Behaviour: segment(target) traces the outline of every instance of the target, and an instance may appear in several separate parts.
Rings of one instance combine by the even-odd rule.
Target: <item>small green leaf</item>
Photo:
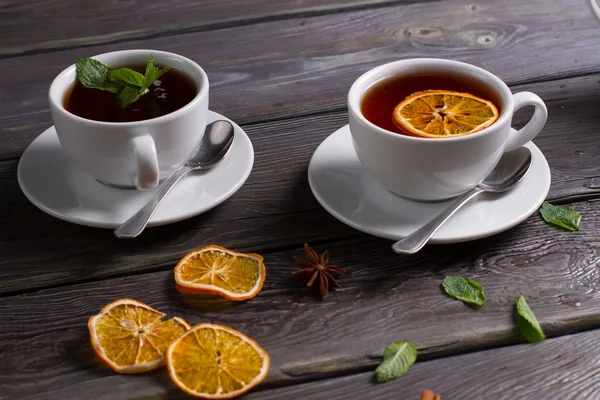
[[[555,206],[547,202],[544,202],[540,209],[540,214],[545,221],[550,224],[564,229],[570,231],[578,230],[581,219],[581,215],[569,207],[563,206]]]
[[[482,306],[486,301],[482,286],[477,282],[469,278],[458,276],[446,276],[442,283],[442,287],[447,295],[477,308]]]
[[[137,101],[141,96],[149,91],[148,89],[153,82],[170,69],[169,66],[159,69],[153,65],[154,59],[151,53],[146,68],[145,76],[129,68],[122,68],[113,70],[107,65],[97,60],[90,58],[83,58],[76,61],[76,72],[77,78],[85,87],[106,90],[118,95],[118,99],[121,107],[124,108]]]
[[[152,54],[150,54],[146,69],[143,83],[141,86],[141,91],[146,92],[149,87],[155,81],[163,74],[167,72],[170,68],[170,65],[160,69],[154,66],[154,58]]]
[[[128,86],[123,89],[123,91],[118,95],[121,108],[125,108],[131,104],[137,101],[140,96],[140,95],[137,89]]]
[[[528,305],[524,297],[525,296],[519,296],[516,301],[515,306],[515,314],[517,323],[523,336],[531,343],[536,343],[545,339],[545,335],[542,330],[535,316]]]
[[[414,363],[417,357],[417,349],[412,343],[401,341],[396,341],[389,345],[384,351],[382,363],[376,368],[376,377],[379,382],[387,382],[399,378],[405,374]]]
[[[143,85],[144,79],[144,75],[138,72],[128,68],[122,68],[114,70],[110,70],[109,74],[109,78],[114,81],[119,81],[129,85],[134,86],[141,88]]]
[[[111,92],[117,94],[121,92],[123,86],[110,80],[108,76],[110,69],[107,65],[97,60],[89,58],[78,59],[76,63],[76,77],[85,87],[110,91]]]

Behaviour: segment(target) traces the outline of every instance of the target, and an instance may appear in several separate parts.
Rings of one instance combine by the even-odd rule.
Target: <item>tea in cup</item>
[[[419,58],[392,62],[372,69],[357,79],[351,87],[348,96],[349,124],[355,150],[366,171],[385,188],[396,195],[419,201],[440,201],[457,196],[475,187],[493,170],[503,153],[522,146],[534,138],[544,126],[547,118],[547,107],[538,96],[530,92],[521,92],[513,95],[504,82],[486,70],[469,64],[450,60]],[[515,110],[528,105],[536,107],[531,120],[518,131],[510,127]]]
[[[76,80],[76,66],[72,65],[60,73],[50,85],[49,100],[53,121],[62,148],[72,161],[97,180],[107,185],[123,188],[149,189],[157,186],[159,181],[169,176],[181,167],[192,149],[201,139],[207,124],[209,84],[207,75],[201,67],[191,60],[173,53],[149,50],[126,50],[102,54],[91,57],[113,68],[128,68],[142,72],[152,54],[157,68],[170,67],[149,90],[135,102],[125,107],[119,106],[117,96],[109,91],[85,88]]]

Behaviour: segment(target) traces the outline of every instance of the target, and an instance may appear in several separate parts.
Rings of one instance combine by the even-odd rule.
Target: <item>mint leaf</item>
[[[122,108],[125,108],[138,100],[144,94],[148,92],[149,86],[172,67],[167,66],[161,69],[154,66],[154,56],[150,54],[144,75],[129,68],[112,69],[107,65],[97,60],[90,58],[83,58],[76,61],[76,75],[78,80],[86,87],[110,91],[118,96],[119,103]]]
[[[139,99],[140,95],[137,89],[130,87],[125,87],[122,92],[118,95],[120,106],[123,108],[125,108]]]
[[[458,276],[446,276],[442,283],[442,287],[447,295],[462,302],[477,308],[482,306],[486,301],[482,286],[477,282],[469,278]]]
[[[564,229],[570,231],[578,230],[581,219],[581,215],[569,207],[563,206],[555,206],[545,201],[540,208],[540,214],[545,221],[550,224]]]
[[[417,349],[412,343],[401,341],[396,341],[389,345],[384,351],[382,363],[376,368],[376,377],[379,382],[387,382],[398,378],[404,375],[414,363],[416,361],[417,353]]]
[[[170,68],[170,65],[160,69],[154,66],[154,58],[152,54],[150,54],[149,59],[147,64],[144,78],[143,82],[141,86],[141,92],[143,93],[147,92],[151,84],[155,81],[163,74],[167,72]]]
[[[76,77],[85,87],[106,90],[116,94],[119,94],[124,87],[116,82],[110,80],[108,76],[110,69],[107,65],[97,60],[91,58],[77,59],[76,66]]]
[[[536,343],[545,339],[545,335],[542,330],[535,316],[528,305],[524,297],[525,296],[519,296],[516,301],[515,306],[515,313],[517,324],[523,336],[531,343]]]
[[[126,84],[140,88],[143,87],[144,77],[141,73],[128,68],[121,68],[114,70],[110,70],[108,76],[113,81],[119,81]]]

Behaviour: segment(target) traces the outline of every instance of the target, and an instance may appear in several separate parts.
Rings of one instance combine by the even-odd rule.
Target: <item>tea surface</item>
[[[121,108],[117,96],[110,92],[98,89],[86,88],[77,80],[64,99],[64,106],[66,110],[82,118],[105,122],[130,122],[151,119],[171,113],[185,106],[196,96],[198,89],[193,81],[180,71],[171,68],[150,86],[149,92],[141,96],[139,100],[125,108]],[[144,67],[130,68],[143,73]]]
[[[452,74],[425,74],[421,75],[402,75],[386,78],[377,82],[367,89],[361,100],[361,111],[365,118],[381,128],[400,134],[407,134],[396,126],[393,121],[393,112],[395,107],[407,97],[416,92],[427,90],[446,90],[469,93],[478,97],[492,101],[500,111],[500,106],[499,96],[488,86],[474,79]]]

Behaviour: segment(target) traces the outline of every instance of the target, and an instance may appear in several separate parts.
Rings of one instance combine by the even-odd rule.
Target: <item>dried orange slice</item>
[[[171,379],[177,386],[190,395],[207,399],[229,399],[242,395],[257,385],[266,377],[270,364],[270,358],[267,352],[258,345],[255,341],[236,330],[225,326],[207,323],[203,323],[194,326],[170,346],[167,353],[167,365]]]
[[[262,288],[265,279],[266,271],[263,261],[263,257],[257,254],[236,252],[216,245],[210,245],[189,253],[178,263],[174,270],[176,285],[177,289],[184,293],[199,294],[203,293],[216,294],[232,300],[246,300],[255,296]]]
[[[164,314],[141,302],[132,299],[123,298],[114,301],[103,307],[99,314],[90,317],[88,324],[92,346],[97,355],[116,372],[126,374],[143,372],[155,369],[165,364],[165,354],[170,344],[190,328],[189,324],[182,319],[177,317],[163,321]]]
[[[413,135],[430,138],[457,137],[477,132],[493,124],[498,118],[498,110],[492,102],[467,93],[442,90],[427,90],[412,94],[395,107],[393,114],[393,121],[402,130]]]

